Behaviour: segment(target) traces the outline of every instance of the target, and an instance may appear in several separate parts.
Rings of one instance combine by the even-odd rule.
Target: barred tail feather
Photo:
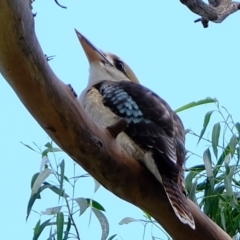
[[[182,189],[180,189],[178,184],[167,177],[165,176],[161,176],[162,178],[162,184],[163,186],[170,203],[176,215],[179,219],[179,220],[185,224],[187,224],[193,229],[195,229],[195,223],[192,215],[190,211],[188,206],[187,199],[184,194],[183,195]]]

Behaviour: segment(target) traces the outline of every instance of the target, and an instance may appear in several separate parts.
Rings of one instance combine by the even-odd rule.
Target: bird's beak
[[[99,61],[97,62],[103,61],[108,64],[112,65],[101,50],[97,49],[88,39],[75,29],[75,31],[79,40],[86,55],[88,59],[89,63],[91,63],[95,61]]]

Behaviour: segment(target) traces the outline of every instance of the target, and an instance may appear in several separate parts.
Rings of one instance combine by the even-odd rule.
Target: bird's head
[[[95,84],[106,80],[119,81],[131,81],[136,83],[140,83],[139,82],[133,71],[131,69],[126,63],[117,56],[111,53],[104,52],[98,49],[84,36],[76,30],[75,30],[79,40],[88,59],[90,67],[89,72],[89,79],[88,86],[96,85]]]

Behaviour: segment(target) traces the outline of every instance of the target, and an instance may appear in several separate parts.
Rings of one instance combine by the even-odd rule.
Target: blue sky
[[[35,27],[37,36],[45,54],[57,56],[49,64],[61,80],[67,83],[71,83],[77,93],[81,92],[87,83],[88,73],[88,63],[75,34],[74,28],[78,29],[98,47],[103,50],[112,52],[118,55],[130,65],[142,83],[160,95],[175,109],[189,102],[209,97],[216,97],[229,111],[237,122],[240,117],[238,106],[239,82],[239,43],[240,29],[238,25],[239,19],[238,13],[231,16],[221,24],[210,23],[210,27],[206,30],[200,25],[192,22],[199,17],[189,11],[180,1],[154,0],[148,1],[124,0],[117,2],[108,0],[96,1],[91,0],[85,1],[60,1],[60,3],[68,7],[67,10],[58,7],[54,1],[38,0],[33,5],[33,11],[38,13],[35,19]],[[0,209],[1,221],[1,233],[2,239],[31,239],[34,226],[39,217],[32,213],[27,223],[25,222],[27,202],[30,195],[30,181],[33,174],[39,170],[41,156],[31,151],[22,145],[20,141],[30,145],[34,142],[43,148],[44,144],[50,140],[46,133],[40,127],[22,104],[14,92],[4,79],[0,75],[0,97],[1,121],[0,128],[1,136],[1,165],[0,172],[1,178],[0,187],[2,196]],[[118,233],[124,240],[137,239],[142,239],[143,227],[138,223],[121,226],[117,223],[124,217],[142,218],[142,211],[119,199],[102,187],[93,196],[94,181],[89,178],[80,181],[76,196],[83,197],[92,197],[103,205],[106,209],[106,215],[110,222],[110,234]],[[209,105],[186,111],[179,114],[183,121],[186,128],[190,128],[199,133],[202,127],[203,115],[215,107]],[[95,218],[88,228],[89,211],[79,219],[79,229],[82,239],[100,239],[100,226]],[[58,199],[47,192],[43,196],[43,200],[39,200],[34,209],[40,212],[46,208],[58,205]],[[190,136],[187,140],[187,148],[201,155],[207,144],[200,148],[196,148],[197,139]],[[66,160],[69,175],[72,174],[73,163],[65,154],[57,156]],[[191,157],[188,162],[188,166],[200,163],[202,159]],[[146,234],[145,240],[150,239],[150,227]],[[85,173],[81,168],[77,166],[77,173]],[[156,235],[160,236],[159,232],[155,231]]]

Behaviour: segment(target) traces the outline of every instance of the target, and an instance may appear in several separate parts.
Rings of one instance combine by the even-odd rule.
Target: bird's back
[[[115,82],[111,81],[104,81],[96,86],[103,98],[103,104],[111,110],[116,115],[124,119],[128,125],[125,132],[146,154],[140,159],[161,183],[163,186],[175,213],[182,222],[187,223],[193,228],[195,227],[193,218],[188,207],[183,175],[185,159],[185,133],[183,125],[180,119],[167,103],[155,93],[139,84],[128,81]]]

